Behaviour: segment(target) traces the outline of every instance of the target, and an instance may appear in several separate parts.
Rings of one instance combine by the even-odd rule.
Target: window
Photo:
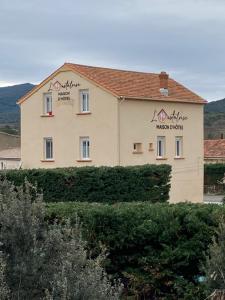
[[[44,95],[44,114],[47,115],[52,115],[52,95],[51,93],[47,93],[45,94]]]
[[[82,113],[89,112],[89,91],[87,90],[80,90],[80,101],[81,111]]]
[[[153,151],[154,150],[153,147],[153,143],[149,143],[149,151]]]
[[[142,143],[134,143],[133,146],[133,153],[142,153]]]
[[[183,138],[184,137],[178,136],[176,137],[175,138],[175,157],[182,157],[183,153],[182,154],[183,150]]]
[[[157,139],[157,156],[158,158],[162,158],[165,157],[165,137],[163,136],[158,136]]]
[[[80,140],[80,155],[82,160],[89,160],[90,158],[90,144],[89,137],[81,137]]]
[[[44,138],[44,156],[45,160],[52,160],[53,158],[53,142],[52,138]]]

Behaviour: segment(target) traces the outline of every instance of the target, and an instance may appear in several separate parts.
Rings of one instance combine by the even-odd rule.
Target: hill
[[[0,124],[1,126],[6,125],[18,125],[20,116],[19,113],[19,108],[17,104],[16,105],[17,100],[31,90],[31,89],[35,86],[29,83],[24,83],[26,84],[22,84],[6,87],[1,87],[0,90]]]
[[[223,100],[219,100],[208,103],[205,107],[204,112],[205,110],[204,117],[204,131],[205,139],[212,139],[221,138],[221,136],[225,137],[225,99],[221,99]]]

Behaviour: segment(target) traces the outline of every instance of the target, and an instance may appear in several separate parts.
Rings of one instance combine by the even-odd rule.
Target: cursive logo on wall
[[[77,87],[81,85],[79,83],[75,83],[71,80],[72,81],[67,80],[65,83],[62,83],[58,81],[52,82],[54,81],[50,82],[50,86],[48,90],[49,92],[52,91],[60,91],[62,89],[66,89],[66,90],[74,88],[72,87]]]
[[[156,122],[165,123],[166,121],[174,123],[176,123],[184,121],[188,119],[189,118],[181,113],[181,112],[174,110],[173,111],[171,114],[169,114],[163,109],[161,109],[158,113],[157,110],[154,111],[153,116],[151,122]]]

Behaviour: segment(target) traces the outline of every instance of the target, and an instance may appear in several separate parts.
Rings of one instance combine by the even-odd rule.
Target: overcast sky
[[[65,62],[69,62],[134,70],[154,72],[167,71],[173,78],[182,83],[208,100],[214,100],[225,98],[225,0],[79,0],[0,0],[0,86],[25,82],[38,83],[53,71]]]

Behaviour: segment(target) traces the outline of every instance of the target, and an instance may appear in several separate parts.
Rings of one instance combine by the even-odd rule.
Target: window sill
[[[55,160],[53,159],[43,159],[45,160],[41,160],[41,162],[55,162]]]
[[[81,113],[77,113],[77,115],[91,115],[91,112],[79,112]]]
[[[39,116],[41,117],[54,117],[56,115],[51,115],[44,114],[44,115]]]
[[[142,154],[144,152],[140,151],[133,151],[133,154]]]
[[[175,160],[180,160],[185,159],[185,157],[174,157]]]
[[[92,162],[92,160],[90,159],[81,159],[77,160],[77,162]]]
[[[156,157],[156,160],[167,160],[167,158],[165,157]]]
[[[154,149],[148,149],[148,151],[154,151]]]

